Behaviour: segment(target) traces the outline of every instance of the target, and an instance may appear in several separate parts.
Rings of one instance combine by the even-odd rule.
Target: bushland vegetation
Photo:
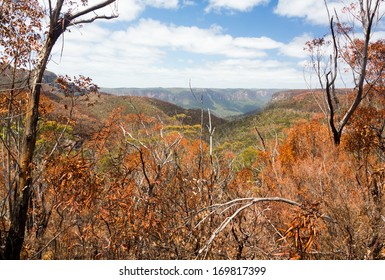
[[[96,87],[88,77],[62,77],[58,78],[59,89],[41,85],[43,80],[35,78],[45,66],[47,52],[37,56],[31,71],[19,69],[27,67],[22,59],[35,52],[41,54],[51,39],[61,36],[53,29],[44,35],[40,34],[39,16],[36,1],[22,2],[3,0],[1,4],[2,15],[11,16],[13,10],[21,11],[21,16],[38,20],[18,22],[20,29],[11,29],[10,25],[1,25],[1,44],[10,46],[11,30],[19,32],[18,38],[24,38],[33,49],[17,48],[5,51],[1,59],[2,83],[0,99],[1,144],[0,185],[0,257],[7,259],[289,259],[384,259],[385,223],[384,213],[385,161],[385,92],[383,74],[384,41],[369,43],[356,39],[351,48],[341,48],[338,57],[365,76],[362,86],[339,93],[334,90],[330,78],[334,71],[317,72],[321,80],[326,77],[327,87],[296,97],[298,102],[276,103],[236,131],[247,136],[238,135],[237,141],[231,141],[232,127],[214,129],[210,115],[202,109],[199,121],[195,123],[183,121],[189,116],[180,114],[172,116],[155,114],[142,110],[127,111],[124,107],[112,110],[96,125],[91,113],[84,119],[86,105],[77,116],[77,104],[88,104],[91,112],[97,103]],[[62,0],[49,6],[52,28],[60,21],[59,31],[63,32],[76,20],[87,22],[107,16],[82,20],[69,13],[60,13]],[[366,10],[369,17],[379,10],[371,10],[383,1],[358,1],[358,5],[349,7],[350,12]],[[269,126],[266,115],[272,120],[284,119],[278,126]],[[277,115],[275,106],[286,109],[289,114]],[[319,48],[319,41],[312,41],[308,46]],[[86,11],[96,11],[99,6],[87,6]],[[22,23],[32,23],[25,34]],[[90,130],[85,133],[80,132],[85,126]],[[226,140],[217,136],[227,134]],[[101,1],[106,5],[115,1]],[[365,71],[361,71],[364,57]]]

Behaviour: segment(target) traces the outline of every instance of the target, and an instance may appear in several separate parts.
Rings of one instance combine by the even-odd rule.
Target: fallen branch
[[[295,201],[284,198],[278,197],[265,197],[263,198],[240,198],[229,201],[225,203],[212,205],[203,209],[196,214],[209,210],[209,212],[198,224],[200,224],[210,216],[214,213],[222,214],[235,205],[242,205],[230,216],[225,218],[219,226],[214,231],[206,243],[199,251],[198,256],[208,249],[214,240],[226,227],[236,216],[244,210],[253,205],[257,203],[264,202],[277,202],[287,204],[293,206],[298,207],[304,210],[309,211],[304,205]],[[328,221],[334,221],[333,219],[327,216],[323,215],[318,216]],[[224,210],[220,210],[224,208]]]

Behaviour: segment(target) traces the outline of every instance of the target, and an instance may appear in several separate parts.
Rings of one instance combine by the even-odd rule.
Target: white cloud
[[[129,0],[122,0],[116,2],[96,11],[97,15],[106,15],[119,14],[118,20],[125,21],[130,21],[136,19],[144,10],[147,4],[157,4],[155,3],[145,3],[149,1]],[[80,0],[73,0],[63,6],[63,11],[67,11],[71,9],[73,13],[79,11],[84,10],[84,6],[82,5]],[[38,0],[41,6],[48,10],[49,5],[48,4],[48,0]],[[88,3],[90,7],[96,4],[101,3],[101,0],[89,0]],[[155,2],[156,1],[150,1]]]
[[[167,9],[176,9],[180,7],[179,0],[121,0],[95,12],[100,15],[103,14],[107,15],[116,14],[120,14],[117,20],[122,21],[131,21],[137,19],[140,15],[147,7],[151,7]],[[64,7],[64,10],[66,10],[70,7],[74,11],[79,11],[85,8],[81,4],[80,0],[72,0],[72,5],[68,5],[68,7]],[[101,0],[88,0],[89,6],[97,4],[101,2]],[[42,6],[47,8],[48,6],[47,0],[38,0]]]
[[[252,58],[266,56],[264,50],[278,48],[282,45],[281,44],[267,37],[255,38],[251,38],[243,37],[235,38],[227,34],[223,34],[221,28],[214,26],[208,29],[204,29],[193,26],[183,26],[167,25],[158,21],[147,19],[142,19],[137,26],[132,26],[125,32],[115,33],[115,36],[119,36],[128,43],[149,47],[166,48],[173,50],[181,50],[198,54],[213,55],[219,55],[229,57],[241,57]]]
[[[305,20],[313,24],[326,25],[328,24],[328,18],[327,11],[325,6],[324,1],[320,0],[279,0],[274,12],[279,15],[289,17],[296,17],[305,18]],[[352,0],[341,1],[339,0],[329,0],[328,3],[329,9],[331,12],[336,11],[341,15],[341,11],[344,6],[352,2]]]
[[[222,9],[230,10],[243,11],[248,11],[255,7],[259,5],[268,3],[271,0],[209,0],[209,3],[205,10],[206,12],[210,12],[214,10],[218,11]]]
[[[183,0],[182,6],[185,6],[183,7],[188,6],[195,6],[197,3],[193,0]]]
[[[276,14],[291,18],[296,17],[303,18],[310,23],[320,25],[329,25],[327,9],[323,0],[278,0],[278,3],[274,11]],[[352,24],[357,27],[361,26],[355,18],[355,17],[359,18],[359,8],[349,11],[343,8],[349,7],[352,4],[357,4],[357,0],[327,0],[327,5],[331,15],[337,13],[340,21]],[[381,18],[385,13],[385,5],[381,5],[378,14]],[[379,28],[385,28],[384,18],[379,23]],[[366,5],[366,1],[364,1],[364,5]]]
[[[179,1],[177,0],[144,0],[146,1],[141,1],[139,2],[144,2],[146,5],[155,7],[160,8],[173,9],[178,8],[179,4]]]
[[[374,42],[378,40],[383,40],[385,37],[385,31],[375,31],[377,32],[373,32],[373,34],[371,38],[371,42]]]
[[[144,11],[145,7],[145,5],[140,3],[136,0],[125,0],[123,1],[119,1],[118,4],[118,8],[117,6],[119,16],[117,20],[122,21],[131,21],[137,18]]]
[[[118,20],[123,21],[131,21],[137,19],[142,12],[144,11],[147,6],[152,7],[167,9],[177,9],[179,6],[179,0],[125,0],[123,1],[118,1],[118,9],[119,15]]]
[[[246,48],[265,49],[263,50],[279,48],[283,46],[283,44],[272,39],[264,36],[259,38],[251,37],[239,37],[234,39],[234,45],[237,46]]]
[[[309,56],[309,54],[304,51],[305,43],[313,39],[313,38],[314,37],[307,33],[303,34],[294,38],[287,44],[283,45],[280,49],[280,54],[291,57],[298,58],[305,58]]]
[[[291,65],[268,57],[266,52],[278,52],[284,48],[284,44],[267,37],[235,37],[224,33],[222,28],[216,26],[206,29],[199,28],[195,26],[176,26],[149,19],[143,19],[124,30],[112,32],[96,24],[86,25],[82,28],[65,34],[64,51],[61,58],[61,41],[57,44],[53,53],[53,57],[48,69],[56,73],[74,75],[82,74],[93,78],[95,82],[101,86],[112,87],[187,87],[189,78],[193,79],[194,87],[300,87],[303,82],[302,70],[298,68],[295,62]]]
[[[194,87],[206,87],[229,88],[239,87],[250,88],[271,88],[277,86],[281,88],[299,88],[303,87],[303,76],[302,72],[287,64],[274,60],[239,59],[226,59],[221,61],[206,63],[208,64],[199,67],[186,69],[184,72],[184,79],[187,81],[186,77],[191,78],[193,83]]]
[[[81,74],[92,77],[99,86],[114,87],[187,87],[189,79],[192,79],[194,87],[256,87],[302,88],[306,87],[303,74],[304,65],[308,54],[303,51],[306,42],[312,39],[310,32],[299,35],[286,44],[266,36],[256,37],[243,37],[228,33],[227,29],[215,24],[208,28],[170,24],[151,19],[137,19],[147,6],[169,9],[177,9],[195,3],[189,0],[180,1],[150,0],[120,0],[119,4],[120,20],[127,21],[113,26],[114,27],[126,25],[125,29],[113,30],[110,25],[95,23],[80,28],[74,27],[70,33],[66,33],[63,41],[59,40],[48,68],[56,73],[74,75]],[[301,17],[314,24],[326,24],[320,18],[324,10],[321,0],[279,0],[275,12],[285,17]],[[245,10],[268,1],[218,1],[208,2],[212,9],[226,9]],[[373,38],[384,38],[383,32],[377,32]],[[62,41],[64,44],[64,51],[61,58]],[[112,12],[113,6],[108,8]]]

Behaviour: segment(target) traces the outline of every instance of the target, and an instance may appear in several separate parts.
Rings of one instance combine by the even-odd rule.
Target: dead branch
[[[214,240],[227,226],[230,222],[244,210],[257,203],[270,202],[277,202],[287,204],[291,206],[298,207],[306,211],[311,211],[302,204],[295,201],[284,198],[278,197],[265,197],[261,198],[240,198],[229,201],[225,203],[218,204],[214,204],[198,212],[198,213],[209,210],[209,213],[199,222],[197,226],[199,225],[210,216],[216,213],[222,214],[231,208],[236,205],[241,205],[238,209],[234,211],[231,215],[225,218],[222,222],[214,231],[211,235],[209,239],[203,247],[199,251],[198,256],[202,254],[206,250],[206,254],[210,246]],[[327,221],[332,222],[335,220],[325,215],[317,213],[319,217]]]

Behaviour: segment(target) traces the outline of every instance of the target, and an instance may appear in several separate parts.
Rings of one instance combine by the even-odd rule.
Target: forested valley
[[[361,15],[361,24],[368,35],[363,39],[348,40],[349,44],[343,47],[337,42],[338,38],[350,38],[350,30],[335,17],[330,16],[332,41],[322,38],[311,41],[305,47],[321,85],[319,89],[289,90],[276,93],[263,110],[230,120],[217,117],[199,103],[206,94],[189,89],[196,99],[199,109],[185,109],[163,101],[144,97],[116,96],[100,92],[89,77],[55,76],[51,82],[46,67],[53,45],[65,31],[76,23],[91,24],[95,20],[113,20],[114,16],[98,16],[95,11],[116,1],[103,1],[95,7],[82,0],[86,11],[75,15],[62,10],[63,1],[51,1],[48,12],[40,8],[38,1],[19,1],[1,0],[0,5],[0,68],[0,259],[7,259],[226,259],[237,260],[265,259],[269,260],[296,259],[316,260],[321,259],[385,259],[385,226],[384,199],[385,177],[385,100],[384,72],[385,40],[369,41],[381,1],[358,1],[356,6],[347,7],[348,12]],[[355,88],[337,89],[334,84],[341,59],[357,77]],[[326,45],[334,50],[322,61],[321,50]],[[40,23],[46,15],[49,19],[48,30]]]

